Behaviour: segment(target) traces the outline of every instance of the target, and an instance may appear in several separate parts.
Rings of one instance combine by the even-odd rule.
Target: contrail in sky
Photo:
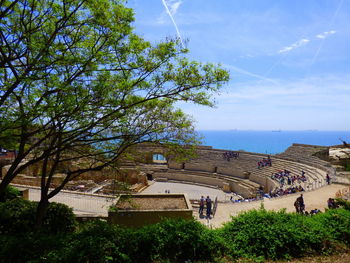
[[[162,2],[166,10],[172,21],[177,33],[178,38],[180,39],[181,45],[184,49],[184,46],[179,30],[175,21],[170,11],[166,2],[166,0],[162,0]]]
[[[337,8],[334,14],[332,19],[329,24],[328,29],[331,29],[336,18],[343,3],[343,0],[341,0],[339,3]],[[310,65],[311,67],[314,64],[323,46],[325,38],[322,38],[321,42],[318,49],[317,48],[316,52],[313,57]]]
[[[261,80],[263,80],[271,82],[275,84],[277,84],[278,83],[274,80],[269,78],[267,78],[264,76],[259,75],[245,70],[238,67],[232,65],[224,64],[224,67],[232,70],[246,75],[257,78]]]

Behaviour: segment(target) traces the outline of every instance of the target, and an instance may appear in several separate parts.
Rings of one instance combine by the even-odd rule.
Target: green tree
[[[67,182],[87,171],[99,170],[112,165],[118,168],[118,160],[131,146],[145,142],[161,143],[168,146],[176,147],[198,143],[191,119],[174,105],[178,102],[189,102],[203,105],[212,106],[211,97],[229,77],[228,72],[214,65],[190,61],[184,56],[188,51],[180,46],[178,39],[170,39],[153,45],[132,32],[133,11],[124,5],[124,1],[114,0],[60,0],[18,0],[16,1],[1,1],[0,14],[0,142],[16,147],[17,153],[15,159],[0,185],[0,199],[3,199],[4,189],[15,177],[29,166],[36,163],[41,163],[41,198],[37,211],[37,226],[41,225],[48,206],[49,200],[63,188]],[[67,168],[66,176],[60,185],[50,190],[53,176],[60,166],[78,160],[81,166]]]

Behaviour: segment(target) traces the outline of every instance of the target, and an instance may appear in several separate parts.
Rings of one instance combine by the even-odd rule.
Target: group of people
[[[201,196],[200,203],[199,211],[199,215],[202,219],[205,206],[206,206],[206,216],[209,220],[212,213],[212,201],[208,195],[206,199],[205,200],[204,196]]]
[[[230,161],[231,158],[236,159],[238,159],[239,155],[239,152],[228,151],[224,153],[223,152],[223,156],[224,160]]]
[[[305,205],[304,201],[303,194],[302,194],[295,200],[294,205],[295,208],[297,213],[307,215],[314,215],[322,212],[321,211],[321,210],[317,208],[310,210],[310,212],[306,211],[305,209]],[[336,202],[333,198],[329,198],[327,201],[327,205],[329,209],[335,209],[339,207]]]
[[[298,186],[294,186],[286,188],[285,189],[281,187],[282,188],[278,188],[273,191],[272,191],[269,193],[270,197],[277,197],[285,195],[290,194],[301,192],[303,192],[306,190],[300,185]]]
[[[314,215],[322,212],[320,211],[322,210],[320,210],[316,208],[312,210],[310,210],[310,213],[307,211],[306,210],[304,214],[307,215]]]
[[[333,198],[329,198],[327,201],[327,205],[329,209],[333,209],[338,208],[338,206]]]
[[[271,168],[272,164],[272,161],[269,155],[268,158],[264,158],[260,161],[258,161],[258,169],[263,168],[261,167],[270,166]]]
[[[279,182],[282,188],[286,183],[289,185],[294,185],[295,182],[301,183],[302,182],[306,182],[307,180],[306,176],[304,171],[302,171],[301,175],[291,175],[291,172],[285,169],[286,170],[280,170],[272,175],[271,178]]]

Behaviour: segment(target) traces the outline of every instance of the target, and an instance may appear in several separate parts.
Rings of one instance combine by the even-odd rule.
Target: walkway
[[[239,203],[231,203],[233,202],[222,203],[218,206],[215,217],[209,221],[208,223],[206,219],[198,219],[203,223],[212,227],[216,228],[222,226],[222,224],[230,220],[231,216],[236,216],[241,212],[253,209],[259,209],[262,202],[266,210],[273,210],[277,211],[285,208],[289,212],[295,212],[294,203],[295,199],[301,194],[297,193],[295,194],[287,195],[282,197],[269,199],[264,199],[264,202],[259,201]],[[317,208],[324,211],[327,206],[327,200],[331,197],[335,197],[335,193],[339,190],[345,188],[346,186],[338,184],[332,184],[317,189],[313,191],[303,192],[304,200],[306,207],[304,208],[308,211]]]
[[[156,194],[160,193],[164,194],[166,190],[170,190],[170,193],[186,193],[190,199],[194,199],[199,200],[201,196],[209,196],[214,200],[216,196],[221,201],[229,201],[232,194],[227,194],[220,189],[213,188],[196,185],[190,184],[181,183],[173,182],[156,182],[152,181],[146,189],[142,191],[142,194]]]

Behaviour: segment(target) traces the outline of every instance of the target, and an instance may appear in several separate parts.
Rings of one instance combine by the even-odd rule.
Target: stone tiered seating
[[[199,156],[184,163],[184,168],[187,170],[196,171],[216,172],[220,174],[230,175],[243,178],[246,178],[246,172],[251,170],[257,167],[257,162],[266,156],[241,152],[238,159],[232,159],[228,161],[223,158],[223,154],[227,151],[223,150],[217,150],[212,149],[208,150],[199,150],[197,154]],[[183,164],[174,162],[170,160],[169,163],[169,168],[178,169],[183,169]]]
[[[293,145],[289,147],[286,151],[280,154],[276,155],[276,157],[282,158],[301,163],[304,163],[309,165],[315,167],[326,170],[330,170],[328,171],[331,172],[330,168],[330,164],[326,161],[322,160],[314,155],[318,152],[327,150],[328,148],[329,147],[321,146],[306,145],[300,144],[293,144]]]
[[[300,185],[306,190],[310,190],[321,186],[325,184],[325,178],[327,173],[332,174],[328,163],[313,155],[318,151],[326,151],[327,147],[294,144],[283,153],[276,155],[271,155],[272,163],[272,167],[266,166],[258,170],[258,162],[269,155],[239,151],[232,151],[240,154],[237,159],[232,158],[228,161],[224,156],[227,150],[212,149],[211,147],[198,147],[197,152],[197,156],[183,163],[170,159],[166,165],[151,167],[150,163],[145,166],[140,168],[144,171],[148,169],[154,176],[154,178],[166,178],[174,180],[217,186],[225,190],[233,191],[245,197],[256,195],[258,187],[263,186],[265,192],[281,187],[279,182],[271,178],[271,175],[276,173],[277,171],[286,169],[290,171],[292,175],[300,176],[303,169],[308,180]]]
[[[330,147],[298,144],[294,144],[289,147],[286,151],[275,156],[277,157],[293,161],[299,163],[299,165],[305,164],[314,169],[318,171],[312,175],[316,175],[314,180],[320,182],[325,183],[325,178],[327,173],[332,176],[335,175],[335,171],[329,163],[315,156],[315,154],[321,151],[327,151]]]
[[[232,159],[228,162],[223,156],[226,151],[224,150],[206,149],[202,149],[197,152],[197,157],[188,161],[183,164],[174,162],[170,160],[169,163],[169,169],[178,170],[184,170],[184,173],[198,174],[197,172],[207,172],[206,176],[214,177],[213,176],[219,177],[225,181],[230,182],[234,182],[237,184],[236,188],[242,187],[250,189],[249,192],[255,195],[260,185],[258,181],[249,180],[249,172],[257,167],[257,162],[268,156],[244,152],[239,152],[240,154],[238,159]],[[243,192],[247,192],[245,189]]]
[[[220,174],[216,174],[208,172],[198,171],[181,170],[175,169],[169,169],[166,173],[162,172],[157,173],[153,174],[154,178],[167,178],[171,180],[190,182],[202,185],[206,185],[215,186],[220,188],[224,188],[224,184],[228,185],[229,189],[231,189],[235,192],[245,197],[251,197],[256,195],[256,190],[260,185],[249,180],[238,177],[231,176]]]
[[[305,164],[299,163],[272,157],[272,167],[262,167],[264,168],[254,170],[251,172],[252,176],[256,175],[257,176],[267,177],[271,177],[271,175],[276,173],[277,171],[286,169],[292,173],[290,174],[296,176],[301,175],[302,171],[303,170],[307,179],[307,182],[301,184],[304,189],[311,189],[319,187],[325,184],[325,178],[326,172],[323,171],[317,168],[315,168]],[[278,182],[276,186],[279,186]]]

